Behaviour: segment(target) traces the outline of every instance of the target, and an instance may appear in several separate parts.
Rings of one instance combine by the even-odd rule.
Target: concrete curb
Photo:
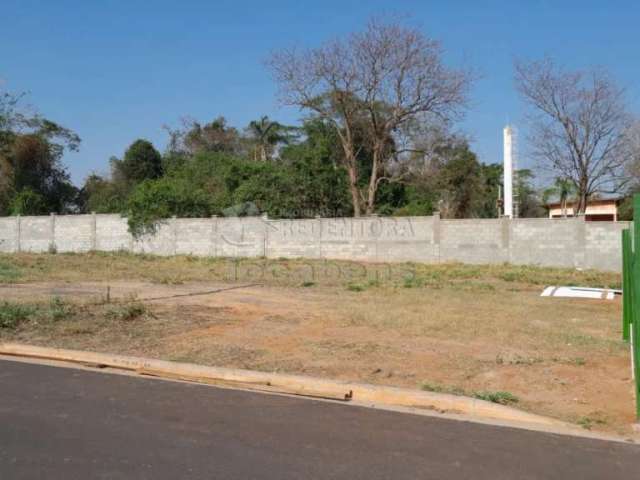
[[[453,395],[392,387],[327,380],[304,376],[214,367],[136,357],[6,343],[0,345],[0,354],[14,356],[71,362],[93,366],[118,368],[143,374],[204,383],[234,385],[249,389],[333,399],[344,401],[353,400],[359,403],[370,403],[428,409],[444,412],[459,413],[476,417],[548,427],[573,427],[564,422],[481,400]]]

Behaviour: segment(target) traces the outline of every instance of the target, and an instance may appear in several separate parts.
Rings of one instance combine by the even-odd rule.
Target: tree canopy
[[[60,162],[65,150],[77,150],[80,143],[80,137],[72,131],[36,114],[32,114],[20,108],[21,96],[0,92],[0,214],[41,214],[51,212],[64,213],[76,211],[76,199],[78,191],[70,181],[66,168]]]

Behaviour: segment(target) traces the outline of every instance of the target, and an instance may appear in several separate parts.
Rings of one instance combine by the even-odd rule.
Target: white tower
[[[513,131],[510,125],[507,125],[503,131],[503,152],[504,157],[503,172],[504,176],[503,183],[504,187],[503,196],[504,199],[503,204],[504,209],[503,212],[503,216],[513,218],[514,216],[513,201],[513,159]]]

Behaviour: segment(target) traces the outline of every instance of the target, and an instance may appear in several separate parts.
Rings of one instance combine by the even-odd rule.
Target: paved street
[[[570,479],[640,479],[640,446],[490,426],[302,399],[222,389],[212,387],[0,360],[0,479],[157,479],[368,479],[532,479],[547,478]]]

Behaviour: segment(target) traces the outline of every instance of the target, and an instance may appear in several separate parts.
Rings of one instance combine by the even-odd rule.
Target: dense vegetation
[[[60,160],[65,149],[77,149],[80,141],[75,133],[39,116],[27,117],[16,109],[19,98],[5,94],[0,105],[0,169],[3,173],[0,185],[0,215],[91,212],[120,213],[128,217],[133,231],[139,233],[154,228],[156,220],[172,216],[197,217],[213,215],[253,215],[265,213],[274,218],[301,218],[319,216],[347,216],[353,213],[346,172],[340,161],[341,150],[335,134],[321,118],[309,118],[298,128],[284,126],[265,117],[253,122],[243,131],[228,126],[222,116],[204,125],[193,122],[171,132],[167,149],[162,155],[150,142],[140,139],[133,142],[122,157],[110,159],[111,173],[108,177],[90,175],[81,188],[75,187]],[[381,183],[377,193],[376,212],[383,215],[428,215],[438,209],[444,217],[497,217],[497,201],[502,172],[500,166],[481,164],[465,139],[439,130],[436,139],[429,139],[433,146],[419,167],[408,161],[399,181]],[[538,215],[539,207],[529,176],[521,175],[521,197],[528,214]],[[362,151],[359,155],[361,182],[366,182],[369,151]]]

